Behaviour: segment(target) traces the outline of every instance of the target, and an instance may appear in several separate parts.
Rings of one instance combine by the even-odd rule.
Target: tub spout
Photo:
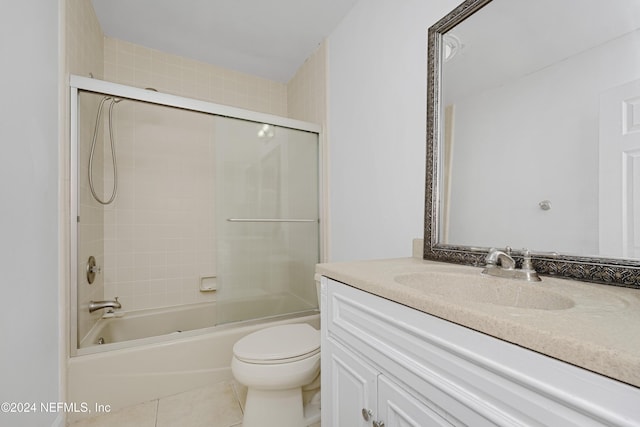
[[[121,304],[118,300],[118,297],[115,297],[115,300],[97,301],[89,301],[89,312],[91,313],[97,310],[107,308],[118,309],[122,308]]]

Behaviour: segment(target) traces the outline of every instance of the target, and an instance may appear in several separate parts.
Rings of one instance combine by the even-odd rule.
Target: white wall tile
[[[114,205],[95,211],[97,228],[91,233],[98,246],[102,245],[104,265],[99,299],[120,296],[125,309],[145,308],[215,299],[215,293],[200,293],[198,289],[200,276],[216,275],[215,254],[215,232],[213,228],[213,153],[210,124],[197,114],[173,111],[169,113],[136,106],[129,100],[116,105],[115,111],[119,172],[118,197]],[[71,40],[76,73],[86,75],[90,68],[96,77],[115,82],[144,88],[151,87],[164,92],[276,115],[287,116],[289,102],[295,106],[292,117],[324,124],[324,70],[325,46],[321,47],[301,69],[292,82],[287,85],[103,36],[88,0],[69,0],[68,14],[74,15]],[[80,46],[89,20],[91,36],[84,44],[95,45],[95,49]],[[105,181],[110,180],[108,161],[104,171]],[[172,123],[177,126],[160,126],[156,123]],[[112,183],[97,179],[108,188]],[[108,156],[110,152],[106,151],[100,157]]]

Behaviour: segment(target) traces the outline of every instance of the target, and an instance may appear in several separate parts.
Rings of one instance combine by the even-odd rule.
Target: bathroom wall
[[[327,45],[324,41],[309,58],[300,66],[295,75],[291,78],[287,84],[287,95],[288,117],[296,119],[319,124],[324,126],[326,122],[326,65]]]
[[[208,216],[210,227],[198,218],[198,234],[193,232],[195,218],[185,213],[201,211],[200,215],[205,215],[213,209],[212,192],[205,188],[193,189],[192,182],[210,183],[213,169],[193,168],[200,176],[187,178],[183,176],[171,183],[172,206],[177,209],[178,188],[200,194],[185,205],[185,196],[179,206],[182,216],[172,212],[171,233],[166,228],[168,219],[159,220],[158,216],[168,208],[158,204],[167,194],[167,183],[151,177],[165,177],[169,162],[182,157],[183,165],[211,158],[210,141],[203,142],[211,124],[180,113],[167,121],[170,126],[165,130],[155,126],[154,112],[139,105],[123,102],[114,108],[120,172],[118,202],[103,209],[91,198],[87,185],[80,187],[81,199],[88,201],[81,204],[81,233],[90,238],[80,244],[79,271],[80,318],[78,336],[82,337],[101,313],[89,314],[85,307],[89,300],[119,297],[126,309],[148,308],[214,299],[216,294],[198,292],[199,277],[216,274],[212,226],[214,219],[212,214]],[[67,7],[67,31],[70,73],[86,76],[91,72],[96,78],[139,87],[151,87],[164,92],[256,111],[320,123],[325,123],[325,48],[324,44],[303,64],[288,84],[268,80],[103,36],[89,0],[69,0]],[[90,103],[85,103],[83,115],[89,118],[80,132],[83,141],[81,158],[86,160],[99,97]],[[94,284],[89,286],[83,273],[85,260],[93,254],[102,268]],[[104,176],[107,195],[112,184],[109,158],[110,151],[98,152],[95,165],[105,164]],[[118,238],[128,233],[136,233],[136,248],[132,247],[134,240]],[[107,148],[109,140],[101,140],[105,132],[99,132],[98,145]],[[82,160],[80,174],[87,177],[87,162]],[[192,140],[197,147],[185,151],[184,142]],[[95,179],[99,191],[102,195],[103,179]],[[98,165],[93,176],[100,176],[103,172]],[[146,191],[149,197],[140,197]],[[172,137],[173,145],[167,142]]]
[[[261,112],[283,116],[287,116],[287,89],[285,84],[273,81],[194,60],[158,51],[117,39],[106,37],[104,41],[105,48],[104,59],[105,80],[143,88],[151,87],[161,92],[173,94]]]
[[[104,275],[100,273],[96,274],[93,284],[89,284],[86,272],[88,260],[90,256],[94,257],[99,268],[104,268],[104,209],[91,195],[88,183],[88,161],[95,123],[95,119],[101,97],[97,95],[82,94],[80,98],[79,114],[86,119],[81,121],[78,131],[79,145],[79,174],[80,178],[78,187],[79,207],[78,233],[77,250],[78,258],[77,267],[78,337],[83,337],[101,316],[101,312],[88,313],[88,303],[92,300],[102,300],[104,296]],[[104,156],[101,149],[96,149],[94,153],[93,172],[95,190],[98,194],[103,195]],[[96,147],[102,147],[104,142],[103,134],[99,132],[96,136]],[[109,195],[101,197],[108,199]],[[102,119],[100,126],[104,125]],[[106,102],[105,108],[109,107]]]
[[[328,139],[330,146],[331,260],[338,261],[353,259],[411,256],[411,240],[423,234],[424,188],[425,176],[427,28],[459,4],[459,0],[409,0],[398,2],[383,0],[360,1],[328,39]]]
[[[216,276],[214,217],[214,117],[204,114],[125,100],[115,105],[114,127],[117,131],[118,175],[118,195],[113,204],[104,207],[105,261],[104,265],[105,297],[110,299],[118,295],[125,310],[150,308],[213,300],[216,294],[199,292],[200,278]],[[105,169],[105,184],[108,193],[113,184],[110,162]]]
[[[103,274],[98,274],[93,284],[89,285],[86,276],[86,263],[90,255],[94,256],[101,267],[104,263],[104,240],[102,231],[104,227],[103,209],[90,195],[87,183],[89,147],[92,136],[95,117],[100,97],[93,96],[91,102],[82,102],[80,115],[89,119],[82,121],[79,136],[84,143],[80,145],[80,174],[84,179],[80,179],[80,213],[79,231],[83,238],[78,243],[78,264],[77,268],[78,280],[78,337],[84,336],[102,314],[98,312],[90,314],[87,307],[90,300],[102,300],[104,295]],[[90,0],[65,0],[65,69],[67,73],[88,77],[92,75],[99,79],[103,78],[104,37]],[[102,188],[102,152],[97,149],[94,172],[96,187]],[[63,153],[65,177],[69,177],[69,165],[68,161],[70,157],[68,144],[64,144],[65,153]],[[65,199],[69,199],[68,189],[70,185],[67,178],[66,184],[63,188]],[[98,134],[97,146],[102,146],[102,134]],[[65,209],[69,209],[70,203],[64,203]],[[63,214],[68,218],[70,213],[67,211]],[[68,94],[66,94],[66,102],[68,106]],[[70,120],[66,116],[65,124]]]
[[[119,194],[117,202],[105,209],[105,298],[119,296],[126,310],[158,307],[213,300],[216,294],[199,292],[200,278],[216,276],[214,197],[213,121],[210,116],[122,101],[116,108],[115,125],[118,132]],[[105,38],[105,80],[140,87],[153,87],[159,91],[277,115],[286,116],[287,108],[286,85],[110,38]],[[107,188],[111,187],[110,170],[105,170]]]
[[[3,305],[0,315],[0,379],[0,402],[38,402],[56,402],[64,399],[60,385],[61,347],[59,328],[59,303],[60,269],[58,260],[59,242],[59,176],[60,117],[59,92],[61,77],[59,57],[60,2],[47,0],[3,2],[3,11],[0,15],[0,54],[4,64],[0,86],[4,101],[0,103],[2,153],[0,157],[0,193],[2,197],[0,212],[0,271]],[[34,413],[0,413],[0,424],[14,427],[47,426],[63,426],[63,414],[38,411]]]
[[[104,67],[104,36],[90,0],[65,0],[66,8],[65,18],[66,22],[65,28],[66,60],[66,69],[69,73],[88,77],[91,73],[95,78],[102,79]]]
[[[327,43],[325,40],[316,50],[299,68],[296,73],[289,81],[287,85],[287,94],[288,116],[292,118],[320,124],[323,130],[319,140],[319,153],[322,163],[320,171],[320,215],[321,219],[320,228],[320,252],[321,262],[330,259],[329,250],[329,225],[330,221],[328,193],[329,183],[329,177],[326,172],[328,166],[329,152],[326,132],[327,120]]]

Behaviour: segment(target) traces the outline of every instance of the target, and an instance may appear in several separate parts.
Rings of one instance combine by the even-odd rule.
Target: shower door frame
[[[319,261],[324,262],[327,258],[328,245],[326,240],[327,232],[327,203],[326,180],[325,141],[322,126],[317,124],[265,113],[262,113],[190,98],[148,90],[71,74],[69,78],[70,94],[70,178],[70,259],[70,306],[69,315],[70,335],[69,339],[71,356],[77,355],[78,345],[78,290],[78,242],[79,196],[79,143],[78,139],[79,113],[79,95],[81,90],[101,95],[122,98],[219,116],[244,120],[261,124],[263,123],[318,134],[319,232]]]

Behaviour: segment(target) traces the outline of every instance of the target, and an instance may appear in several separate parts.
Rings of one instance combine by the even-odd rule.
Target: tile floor
[[[243,407],[246,396],[246,388],[234,381],[226,381],[214,385],[143,403],[101,415],[81,420],[71,423],[69,427],[226,427],[242,427]],[[320,427],[319,423],[311,427]]]
[[[232,381],[218,384],[143,403],[108,413],[74,422],[69,427],[224,427],[242,427],[242,405],[246,396],[246,388]]]

